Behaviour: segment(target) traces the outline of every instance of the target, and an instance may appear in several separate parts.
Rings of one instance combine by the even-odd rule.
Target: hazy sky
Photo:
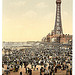
[[[2,23],[3,21],[2,28],[2,40],[5,41],[40,41],[42,38],[43,37],[47,35],[49,33],[54,29],[55,20],[56,10],[56,0],[3,0],[3,15],[2,19],[3,17],[2,21],[3,19]],[[64,34],[72,34],[72,0],[62,0],[61,8],[62,8],[61,13],[62,17],[61,15],[62,19],[62,25]]]

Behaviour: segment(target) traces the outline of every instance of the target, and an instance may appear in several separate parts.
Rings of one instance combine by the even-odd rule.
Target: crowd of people
[[[44,46],[40,46],[38,49],[36,46],[31,48],[27,48],[18,50],[12,50],[12,54],[9,54],[9,56],[6,56],[6,53],[3,57],[2,64],[2,68],[4,68],[4,65],[7,65],[7,70],[5,70],[6,74],[7,75],[12,71],[14,72],[18,72],[19,69],[24,67],[25,69],[25,74],[29,75],[33,75],[33,72],[31,72],[37,70],[39,73],[39,75],[44,75],[42,74],[47,75],[54,75],[59,72],[57,71],[59,70],[63,70],[61,71],[65,70],[66,72],[66,74],[64,75],[72,75],[72,49],[63,49],[56,46],[57,47],[53,47],[55,48],[53,49],[48,48],[51,46],[46,45],[42,45]],[[21,70],[20,75],[23,75]],[[30,67],[27,66],[30,65]],[[40,68],[37,67],[40,66]]]

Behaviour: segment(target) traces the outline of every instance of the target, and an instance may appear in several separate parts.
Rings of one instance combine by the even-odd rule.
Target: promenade
[[[58,45],[53,44],[55,45],[51,44],[42,44],[44,45],[40,44],[42,45],[39,44],[38,46],[34,45],[36,46],[32,46],[32,48],[18,49],[20,50],[15,49],[11,50],[10,48],[8,49],[5,48],[3,49],[4,53],[2,57],[3,61],[2,59],[2,65],[5,65],[4,66],[4,67],[2,66],[3,69],[8,70],[10,70],[12,67],[13,71],[10,71],[10,73],[6,75],[20,75],[20,72],[22,72],[22,75],[40,75],[42,74],[42,75],[46,74],[46,75],[50,73],[52,73],[49,75],[52,75],[54,72],[54,75],[64,75],[69,74],[67,75],[72,75],[72,49],[68,48],[69,47],[65,48],[63,47],[65,46],[60,46],[60,43],[59,45],[57,44]],[[28,74],[26,72],[26,68],[27,70]],[[26,67],[25,69],[24,66]],[[7,67],[6,65],[7,63]],[[14,71],[16,72],[13,72]],[[29,74],[30,73],[32,74]]]

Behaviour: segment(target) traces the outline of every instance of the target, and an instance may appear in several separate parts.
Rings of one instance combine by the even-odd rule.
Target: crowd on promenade
[[[5,71],[6,75],[10,74],[11,71],[16,72],[18,72],[19,69],[23,67],[25,68],[25,73],[28,75],[33,75],[32,72],[33,71],[37,70],[39,73],[39,75],[44,75],[42,74],[47,75],[54,75],[59,72],[57,71],[60,70],[66,70],[66,75],[72,75],[72,49],[64,49],[66,50],[62,49],[58,49],[58,48],[54,50],[52,49],[44,48],[44,47],[42,48],[38,48],[34,47],[36,48],[27,49],[23,50],[25,49],[18,50],[14,50],[11,52],[13,53],[8,56],[3,55],[5,56],[3,56],[2,64],[2,68],[4,69],[4,65],[7,65],[7,69],[5,70],[3,71]],[[20,75],[23,75],[21,70]],[[27,66],[30,65],[30,67]],[[40,68],[37,67],[40,66]]]

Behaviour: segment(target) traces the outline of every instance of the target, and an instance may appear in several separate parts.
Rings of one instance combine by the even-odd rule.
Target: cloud
[[[70,19],[71,17],[68,12],[64,11],[63,13],[62,11],[61,17],[62,15],[62,20],[65,21],[71,20]]]
[[[19,0],[17,1],[17,0],[11,3],[10,4],[14,6],[24,6],[26,3],[26,1]]]
[[[38,15],[37,14],[35,11],[31,10],[28,11],[24,14],[22,15],[25,16],[27,18],[34,18]]]
[[[36,7],[39,8],[43,8],[48,7],[47,3],[46,5],[45,2],[41,2],[37,4]]]
[[[68,12],[64,11],[63,14],[64,16],[68,16]]]
[[[48,20],[50,21],[55,20],[55,13],[53,12],[51,12],[47,14],[43,17],[43,19]]]

